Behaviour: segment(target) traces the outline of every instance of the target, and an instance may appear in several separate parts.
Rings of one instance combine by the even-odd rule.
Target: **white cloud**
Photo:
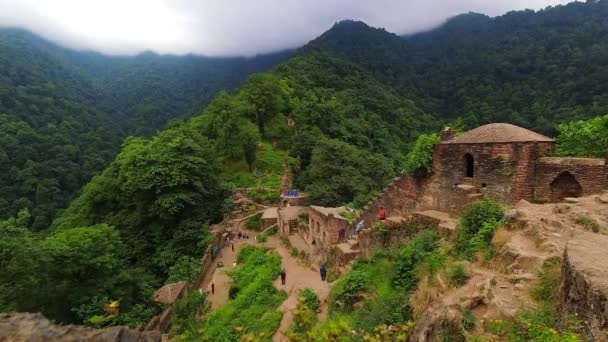
[[[71,47],[96,50],[111,54],[130,54],[149,49],[161,53],[193,53],[209,55],[250,55],[300,46],[317,36],[332,26],[334,22],[345,19],[361,20],[373,26],[385,28],[389,31],[397,33],[410,33],[431,28],[453,15],[471,11],[480,12],[493,16],[502,14],[508,11],[528,8],[537,9],[569,2],[566,0],[327,0],[80,0],[0,0],[0,25],[24,28]]]

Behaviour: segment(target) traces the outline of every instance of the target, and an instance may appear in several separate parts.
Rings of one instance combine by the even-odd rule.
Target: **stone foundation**
[[[586,332],[595,341],[608,341],[608,266],[606,262],[608,258],[608,236],[591,233],[581,233],[570,240],[565,249],[559,293],[558,319],[561,328],[565,327],[568,319],[572,315],[577,315],[584,325]]]

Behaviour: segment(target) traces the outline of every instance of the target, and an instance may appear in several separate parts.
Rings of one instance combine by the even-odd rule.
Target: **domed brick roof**
[[[527,142],[554,142],[555,140],[548,137],[524,128],[515,125],[504,123],[494,123],[481,126],[466,132],[462,135],[446,141],[440,142],[443,144],[471,144],[494,143]]]

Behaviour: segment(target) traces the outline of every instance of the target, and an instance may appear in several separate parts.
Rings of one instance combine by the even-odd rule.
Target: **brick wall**
[[[552,149],[553,143],[522,142],[518,143],[459,144],[439,144],[435,147],[433,168],[435,176],[434,185],[434,206],[439,209],[453,212],[457,211],[473,199],[475,193],[487,195],[505,203],[514,203],[521,199],[531,199],[534,193],[535,163],[538,157],[543,155]],[[466,165],[465,158],[466,154],[473,156],[473,178],[465,178]],[[469,184],[474,188],[465,190],[457,185]]]
[[[536,165],[536,176],[534,185],[535,189],[535,198],[553,201],[560,200],[560,189],[563,185],[558,185],[559,181],[552,183],[563,173],[568,172],[580,186],[580,196],[598,193],[605,189],[608,189],[608,167],[606,159],[590,158],[573,158],[551,157],[544,157],[539,159]],[[565,177],[561,177],[567,180],[570,176]]]
[[[403,173],[397,177],[367,204],[363,209],[361,217],[366,222],[365,226],[370,227],[374,222],[378,221],[377,217],[380,207],[384,207],[387,217],[394,216],[405,216],[418,208],[418,199],[424,192],[425,187],[429,184],[431,177],[426,177],[418,179]]]
[[[317,247],[326,249],[333,245],[345,241],[340,241],[340,231],[343,230],[345,237],[351,235],[354,229],[348,221],[335,217],[335,215],[331,213],[327,215],[318,211],[313,208],[309,208],[309,223],[311,239],[310,243],[315,240]]]

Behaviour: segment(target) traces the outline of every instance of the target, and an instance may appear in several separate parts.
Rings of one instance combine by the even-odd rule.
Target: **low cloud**
[[[336,21],[347,19],[361,20],[374,27],[384,27],[387,31],[402,34],[427,30],[440,24],[451,16],[472,11],[494,16],[510,11],[529,8],[536,9],[567,3],[569,1],[553,0],[380,0],[375,1],[347,0],[224,0],[220,1],[190,0],[58,0],[50,1],[28,0],[0,0],[0,25],[27,29],[59,43],[73,48],[94,50],[109,54],[134,54],[148,49],[161,53],[185,54],[192,53],[212,56],[227,55],[251,55],[301,46],[330,28]]]

